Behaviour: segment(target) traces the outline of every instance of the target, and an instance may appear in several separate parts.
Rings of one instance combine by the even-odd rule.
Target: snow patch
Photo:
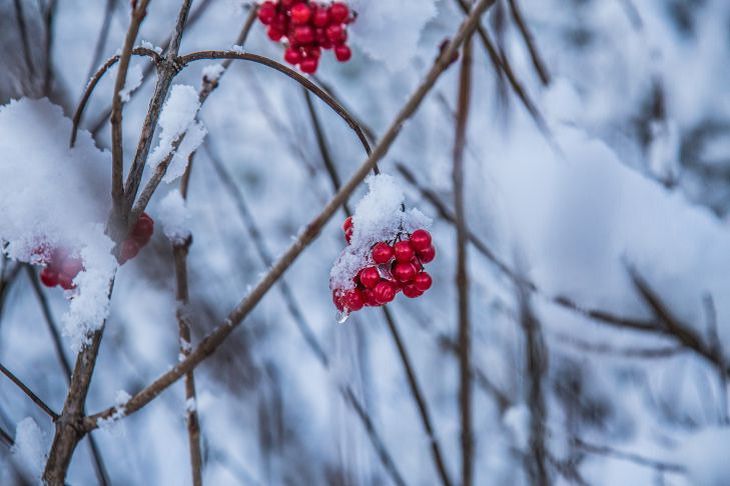
[[[158,208],[158,218],[161,222],[163,226],[163,233],[174,243],[183,243],[191,234],[188,224],[190,219],[189,211],[183,198],[179,190],[176,189],[169,192],[160,202]]]
[[[142,69],[140,65],[135,65],[130,67],[127,74],[127,77],[124,88],[119,92],[119,96],[122,102],[128,102],[130,99],[131,93],[135,91],[142,83],[143,77],[143,73]]]
[[[12,448],[12,452],[17,458],[19,463],[26,473],[40,480],[46,460],[46,441],[42,431],[33,418],[27,417],[17,424],[16,429],[15,442]]]

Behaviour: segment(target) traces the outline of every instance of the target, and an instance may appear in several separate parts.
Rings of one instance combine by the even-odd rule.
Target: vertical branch
[[[469,304],[469,286],[467,270],[467,245],[468,231],[466,227],[464,203],[464,176],[463,161],[471,92],[471,37],[468,37],[463,45],[460,75],[457,113],[453,154],[453,183],[456,232],[457,259],[456,266],[456,281],[458,305],[458,336],[460,377],[459,400],[461,415],[462,482],[463,486],[471,486],[473,482],[473,455],[472,414],[472,389],[471,376]]]
[[[551,80],[550,75],[537,49],[532,35],[527,26],[516,0],[508,0],[511,14],[523,38],[528,49],[531,60],[542,83],[545,86],[549,85]]]
[[[20,34],[24,59],[31,79],[35,77],[35,67],[30,52],[30,48],[26,22],[21,2],[21,0],[14,0],[14,4],[15,12],[18,28]]]
[[[53,64],[52,60],[53,36],[53,23],[55,15],[57,3],[57,0],[49,0],[44,13],[45,33],[45,60],[44,87],[44,93],[48,96],[50,95],[53,88]]]

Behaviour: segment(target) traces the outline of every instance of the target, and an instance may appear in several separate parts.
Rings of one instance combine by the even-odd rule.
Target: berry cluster
[[[292,65],[298,65],[302,72],[313,74],[317,69],[322,49],[332,49],[337,60],[344,63],[352,57],[351,49],[346,45],[347,37],[347,24],[355,20],[347,5],[341,2],[335,2],[328,6],[308,0],[276,0],[263,2],[258,9],[258,18],[263,24],[268,26],[267,33],[269,38],[277,43],[286,37],[287,47],[283,58]]]
[[[358,311],[365,306],[380,306],[391,302],[400,291],[408,298],[415,298],[420,296],[432,286],[432,278],[424,269],[424,264],[431,262],[435,257],[435,251],[430,233],[424,229],[418,229],[410,233],[399,233],[392,241],[381,241],[372,246],[369,257],[372,264],[360,269],[354,280],[356,285],[354,289],[333,291],[333,300],[339,311],[346,312]],[[349,245],[353,229],[352,218],[348,216],[343,225],[343,230]]]
[[[41,245],[35,251],[45,265],[40,274],[40,281],[46,286],[51,287],[60,286],[64,289],[69,290],[76,287],[72,280],[84,269],[82,261],[78,256],[72,256],[72,252],[65,248],[56,248],[49,251]],[[139,253],[140,249],[149,242],[154,230],[154,222],[148,214],[142,213],[127,239],[122,242],[117,259],[120,265],[133,258]]]

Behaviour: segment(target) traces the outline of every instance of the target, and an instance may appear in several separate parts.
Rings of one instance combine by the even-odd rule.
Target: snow
[[[695,433],[684,442],[674,456],[675,463],[686,465],[687,472],[686,485],[722,486],[727,484],[730,477],[730,462],[727,455],[727,447],[730,442],[730,428],[706,428]]]
[[[143,47],[152,50],[158,54],[162,54],[163,50],[161,47],[157,46],[150,42],[145,40],[142,40],[140,44],[142,48]]]
[[[190,397],[186,400],[185,404],[185,408],[187,412],[193,412],[197,410],[197,404],[195,398]]]
[[[178,189],[169,191],[160,202],[158,206],[158,217],[163,226],[164,234],[174,243],[183,243],[191,234],[189,227],[190,214],[186,206],[186,203]]]
[[[208,80],[210,82],[217,81],[225,70],[225,69],[221,63],[212,64],[208,65],[203,68],[202,73],[203,78]]]
[[[369,176],[365,181],[368,187],[368,192],[357,204],[353,217],[353,233],[350,244],[346,246],[331,269],[330,276],[330,288],[345,290],[354,287],[353,278],[359,270],[372,263],[370,259],[370,250],[375,243],[394,239],[400,233],[410,233],[419,228],[428,228],[432,221],[415,208],[402,211],[402,205],[405,201],[405,195],[398,181],[392,175],[382,174]]]
[[[351,0],[348,5],[358,14],[356,21],[348,26],[348,32],[353,45],[358,47],[369,56],[384,63],[390,70],[395,71],[402,69],[412,60],[416,52],[416,48],[422,32],[427,22],[436,16],[436,0],[402,0],[397,2],[388,0]],[[392,46],[399,46],[395,50]]]
[[[119,95],[122,102],[128,102],[130,99],[131,93],[135,91],[141,84],[143,80],[143,72],[142,68],[139,64],[135,64],[128,69],[127,76],[124,88],[120,91]]]
[[[63,116],[61,109],[45,99],[38,100],[22,99],[0,107],[0,152],[3,156],[0,162],[0,240],[7,242],[5,252],[10,258],[31,263],[42,263],[54,248],[66,248],[81,255],[85,269],[74,279],[79,289],[68,294],[71,299],[68,310],[61,318],[64,334],[70,337],[72,349],[77,349],[86,341],[88,332],[99,328],[108,314],[108,285],[117,265],[110,253],[112,242],[104,233],[104,225],[109,209],[108,173],[111,162],[109,153],[96,148],[88,132],[80,131],[75,147],[69,149],[67,140],[71,129],[71,121]]]
[[[27,474],[38,480],[40,480],[46,460],[46,456],[47,442],[42,431],[33,418],[26,417],[16,425],[15,442],[12,451]]]
[[[531,416],[529,408],[524,403],[510,407],[505,413],[503,419],[504,425],[511,435],[513,443],[518,450],[523,451],[527,451],[529,442],[530,428],[530,418]]]
[[[173,157],[163,178],[163,182],[171,182],[182,176],[187,166],[189,156],[202,142],[207,132],[201,123],[195,120],[200,106],[198,92],[190,85],[174,85],[160,115],[159,124],[161,130],[158,144],[148,158],[148,165],[154,168],[173,151],[173,145],[181,136],[185,136]]]

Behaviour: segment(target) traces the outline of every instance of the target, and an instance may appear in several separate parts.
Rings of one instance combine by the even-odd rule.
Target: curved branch
[[[106,60],[104,64],[96,71],[89,81],[81,98],[72,119],[73,123],[72,131],[70,139],[70,146],[73,147],[77,138],[77,134],[81,119],[86,106],[91,96],[98,83],[110,68],[116,64],[120,60],[120,55],[115,55]],[[142,47],[137,47],[132,50],[132,55],[149,57],[156,65],[161,61],[161,56],[154,50]]]

